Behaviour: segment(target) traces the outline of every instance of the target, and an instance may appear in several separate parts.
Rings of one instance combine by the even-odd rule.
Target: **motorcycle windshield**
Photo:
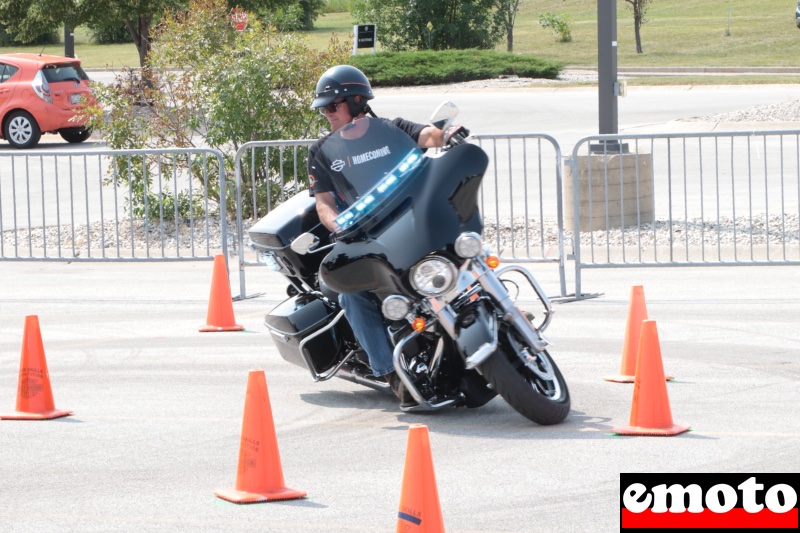
[[[314,164],[328,172],[331,176],[335,194],[341,210],[336,219],[339,232],[355,229],[361,224],[373,218],[393,197],[411,177],[423,162],[422,151],[411,137],[387,120],[374,118],[363,118],[344,126],[326,138],[317,155]]]

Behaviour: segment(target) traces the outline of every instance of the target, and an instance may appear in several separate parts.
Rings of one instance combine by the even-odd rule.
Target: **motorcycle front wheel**
[[[499,332],[500,344],[496,352],[478,367],[480,372],[499,394],[517,411],[528,419],[541,425],[549,425],[559,423],[565,419],[570,409],[570,395],[565,381],[559,369],[546,350],[538,354],[531,354],[518,339],[517,335],[506,327]]]

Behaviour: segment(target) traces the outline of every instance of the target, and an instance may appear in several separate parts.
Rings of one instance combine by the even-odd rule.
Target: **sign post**
[[[363,24],[361,25],[355,25],[353,28],[354,41],[353,46],[353,55],[357,54],[359,48],[372,48],[374,54],[376,51],[376,25],[372,24]]]

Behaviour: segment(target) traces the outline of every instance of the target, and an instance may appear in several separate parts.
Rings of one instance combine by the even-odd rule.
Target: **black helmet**
[[[365,107],[367,101],[374,97],[369,81],[359,69],[349,65],[339,65],[331,68],[322,75],[317,83],[311,108],[315,109],[329,104],[338,98],[346,98],[352,109],[353,101],[352,97],[358,95],[363,97],[362,102]],[[350,111],[353,116],[357,115]]]

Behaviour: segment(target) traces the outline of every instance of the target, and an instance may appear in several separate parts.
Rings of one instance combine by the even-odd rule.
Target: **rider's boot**
[[[384,377],[394,393],[400,401],[402,407],[410,407],[418,404],[395,371],[385,375]]]

